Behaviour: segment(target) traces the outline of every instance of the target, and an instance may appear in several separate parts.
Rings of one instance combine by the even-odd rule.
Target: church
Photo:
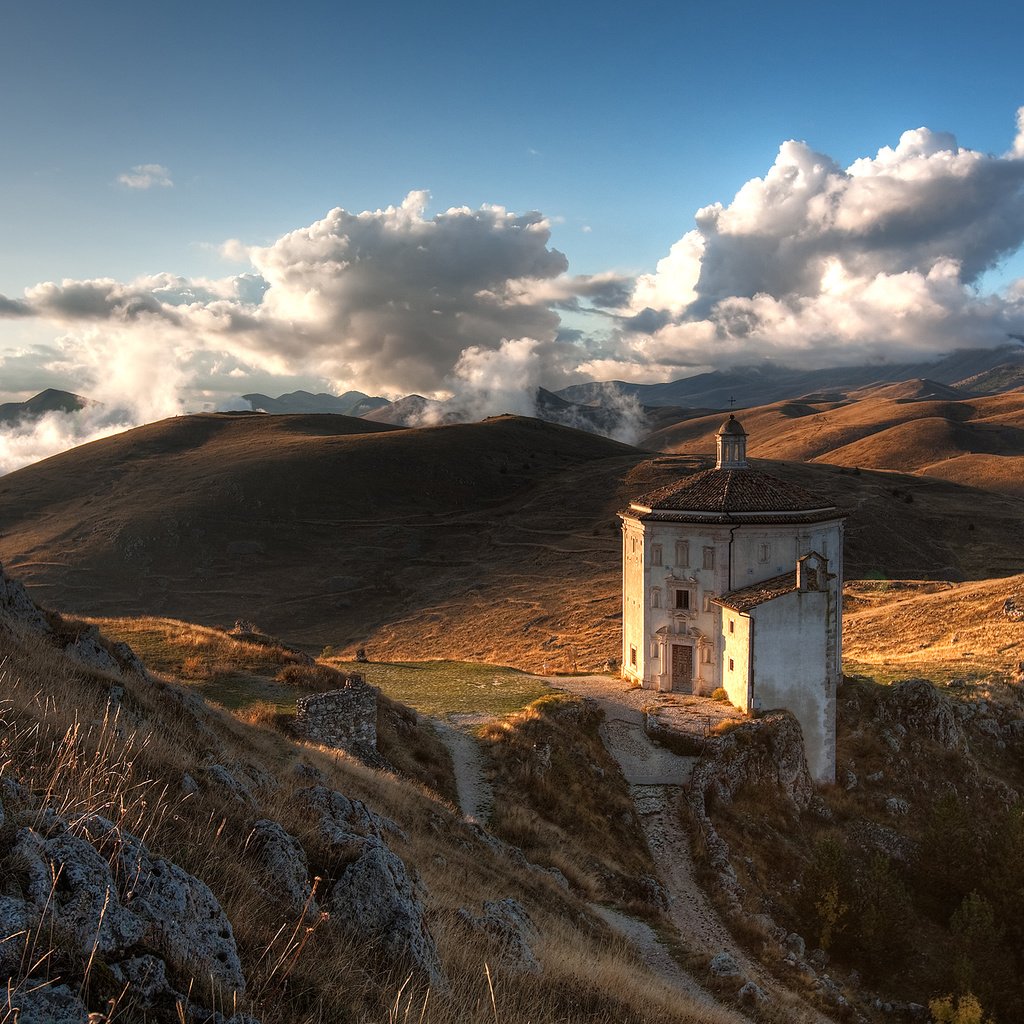
[[[802,727],[809,770],[817,782],[835,781],[835,692],[841,677],[843,550],[844,515],[825,500],[749,466],[746,457],[746,431],[732,414],[718,430],[716,467],[638,497],[622,512],[623,560],[623,678],[649,689],[708,695],[723,687],[734,706],[749,714],[781,708],[792,712]]]

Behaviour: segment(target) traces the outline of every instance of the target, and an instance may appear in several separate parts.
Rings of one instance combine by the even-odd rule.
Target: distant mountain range
[[[93,404],[90,400],[69,392],[53,389],[47,389],[23,402],[16,402],[0,404],[0,425],[12,425],[19,422],[30,422],[52,412],[73,413],[81,410]]]
[[[975,393],[996,393],[1024,385],[1024,345],[1014,344],[991,349],[958,350],[937,361],[914,363],[857,365],[808,371],[787,367],[767,365],[742,367],[700,374],[667,383],[637,384],[620,381],[595,382],[569,386],[556,393],[564,399],[586,405],[606,405],[610,398],[622,395],[635,397],[643,406],[668,406],[718,408],[757,406],[787,399],[822,397],[830,393],[925,377],[939,384],[958,386]]]
[[[358,391],[349,391],[339,397],[325,393],[313,394],[300,390],[274,398],[256,393],[242,395],[243,399],[249,401],[253,410],[276,414],[307,413],[334,413],[351,416],[363,416],[377,409],[391,405],[388,400],[380,397],[372,397]]]

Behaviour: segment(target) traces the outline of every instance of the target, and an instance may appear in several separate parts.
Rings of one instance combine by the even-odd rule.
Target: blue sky
[[[388,206],[413,189],[430,189],[433,209],[488,202],[558,217],[552,243],[568,254],[574,271],[649,270],[691,223],[696,208],[731,196],[746,179],[765,172],[783,139],[801,139],[845,165],[921,125],[955,133],[963,146],[1000,153],[1011,141],[1015,109],[1024,101],[1019,62],[1024,15],[1016,5],[765,3],[679,4],[428,4],[56,3],[8,4],[0,74],[6,142],[0,160],[0,292],[9,295],[42,280],[156,273],[219,273],[216,255],[203,248],[231,237],[263,243],[340,205],[353,211]],[[119,173],[148,162],[169,168],[175,188],[132,193],[114,186]]]
[[[247,391],[314,390],[473,395],[477,412],[518,407],[504,384],[557,386],[584,379],[668,380],[713,367],[768,360],[815,365],[923,358],[959,346],[995,346],[1024,331],[1024,91],[1019,70],[1024,8],[997,3],[817,3],[479,4],[60,3],[38,0],[6,7],[0,59],[0,402],[55,385],[89,394],[137,422],[180,410],[229,406]]]

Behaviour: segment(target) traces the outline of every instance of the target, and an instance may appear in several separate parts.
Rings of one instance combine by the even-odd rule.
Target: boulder
[[[8,576],[0,564],[0,621],[5,619],[16,626],[37,633],[49,634],[51,629],[44,615],[28,595],[22,584]]]
[[[495,952],[494,962],[509,971],[520,973],[540,974],[543,969],[531,945],[538,939],[538,933],[526,911],[519,902],[509,897],[496,901],[485,901],[481,917],[474,915],[464,907],[459,910],[459,917],[462,922],[491,945]]]
[[[301,913],[305,907],[313,914],[318,913],[319,907],[313,898],[306,854],[301,844],[277,823],[266,819],[261,819],[255,823],[245,845],[256,855],[270,882],[270,893],[273,898],[283,903],[294,913]]]
[[[242,993],[246,983],[239,958],[231,924],[206,884],[177,865],[151,855],[140,839],[94,814],[83,821],[83,829],[88,839],[111,858],[121,899],[125,908],[142,923],[140,941],[163,952],[168,961],[201,977],[211,977],[228,989]]]
[[[94,945],[98,953],[104,955],[133,945],[142,939],[145,929],[144,923],[122,905],[109,863],[87,841],[58,826],[58,834],[46,837],[28,827],[18,830],[11,852],[26,878],[25,894],[34,914],[43,915],[70,939],[79,955],[89,956]]]
[[[892,685],[887,695],[887,699],[879,702],[876,718],[884,722],[889,721],[906,729],[908,735],[929,739],[949,750],[959,748],[964,740],[964,735],[956,708],[953,702],[941,694],[931,683],[923,679],[911,679]]]
[[[356,858],[346,866],[332,887],[327,902],[333,921],[360,937],[378,940],[388,952],[406,961],[435,987],[444,987],[444,974],[435,943],[424,921],[423,911],[414,883],[401,859],[391,852],[379,836],[368,836],[362,840]]]
[[[118,662],[102,643],[98,628],[93,626],[78,635],[76,639],[65,646],[64,650],[67,655],[85,666],[107,673],[117,675],[121,675],[121,667]]]
[[[740,975],[740,969],[734,957],[725,950],[713,957],[709,964],[709,969],[712,975],[716,977],[731,977]]]

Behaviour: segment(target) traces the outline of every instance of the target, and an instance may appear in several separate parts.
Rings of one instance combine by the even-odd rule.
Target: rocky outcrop
[[[518,901],[512,898],[505,898],[497,901],[484,901],[481,915],[475,915],[465,908],[459,909],[459,919],[477,936],[481,937],[493,950],[493,962],[510,972],[540,974],[543,968],[533,949],[533,944],[537,941],[538,933],[526,911]]]
[[[814,788],[807,766],[799,723],[789,712],[775,711],[746,722],[715,738],[709,749],[710,755],[695,767],[692,786],[715,799],[729,802],[741,788],[750,787],[775,790],[801,810],[807,807],[814,793]]]
[[[444,975],[436,945],[426,924],[420,896],[422,884],[410,874],[403,861],[391,851],[384,839],[384,832],[400,837],[405,836],[395,823],[371,811],[363,804],[322,786],[315,786],[298,792],[298,799],[319,816],[318,835],[334,856],[346,864],[336,876],[323,902],[333,922],[362,939],[376,941],[392,954],[404,960],[433,985],[445,987]]]
[[[111,859],[117,878],[116,892],[125,911],[136,920],[141,940],[164,953],[166,959],[179,967],[214,979],[227,990],[243,992],[246,984],[230,922],[207,885],[175,864],[153,856],[138,838],[97,815],[85,819],[82,825],[85,836]]]
[[[45,934],[65,963],[93,964],[101,961],[121,987],[129,986],[132,1003],[141,1009],[192,1005],[188,1020],[224,1019],[201,1006],[196,995],[212,978],[224,994],[243,993],[246,983],[230,923],[207,885],[175,864],[152,855],[142,840],[94,814],[74,823],[46,808],[33,807],[31,795],[12,781],[3,792],[9,806],[0,816],[7,842],[8,885],[0,901],[0,971],[10,979],[11,1004],[20,1007],[20,1021],[75,1022],[89,1020],[78,986],[73,990],[41,978],[18,978],[25,965],[24,955],[34,935]],[[169,973],[181,983],[191,977],[205,981],[187,998],[168,981]]]
[[[363,759],[373,761],[377,760],[377,690],[357,677],[348,681],[343,688],[299,698],[296,703],[295,731],[302,738],[347,752]]]
[[[313,889],[309,875],[307,855],[301,844],[278,823],[267,819],[261,819],[255,823],[246,843],[247,848],[253,851],[267,875],[271,897],[283,902],[294,914],[302,913],[304,909],[313,914],[319,913],[319,908],[313,896]]]
[[[964,743],[964,734],[957,708],[952,701],[939,692],[931,683],[923,679],[911,679],[893,685],[877,708],[876,717],[881,724],[888,724],[903,734],[931,740],[948,750],[959,748]]]
[[[0,625],[4,619],[8,623],[35,633],[48,634],[51,630],[46,618],[28,595],[22,584],[8,576],[0,564]]]
[[[700,830],[710,868],[716,873],[721,892],[732,910],[739,912],[741,889],[731,862],[729,847],[718,833],[708,812],[709,804],[730,802],[741,789],[749,787],[790,801],[795,809],[802,810],[809,806],[815,792],[807,766],[799,722],[787,711],[776,711],[744,723],[713,739],[708,745],[705,757],[695,765],[689,787],[688,798],[691,811]]]
[[[146,668],[128,644],[107,642],[96,627],[77,628],[73,636],[64,635],[59,615],[54,617],[55,627],[32,600],[22,584],[8,576],[0,564],[0,629],[7,628],[32,633],[46,637],[53,643],[61,647],[68,656],[82,665],[115,675],[130,673],[146,678]]]

